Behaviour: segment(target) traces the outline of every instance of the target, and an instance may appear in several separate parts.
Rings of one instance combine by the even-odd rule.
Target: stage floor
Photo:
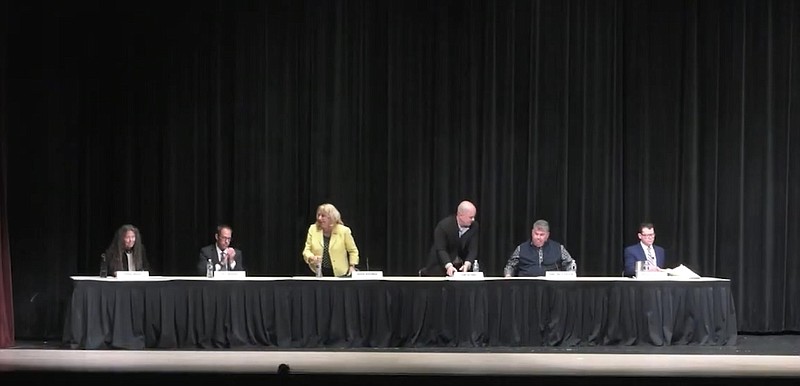
[[[437,348],[416,349],[222,350],[71,350],[46,342],[20,342],[13,348],[0,350],[0,378],[27,381],[55,379],[88,382],[114,377],[124,384],[151,382],[155,380],[194,381],[199,378],[236,380],[238,384],[261,383],[273,377],[285,384],[345,382],[351,384],[405,384],[425,380],[442,384],[529,383],[585,384],[602,379],[627,383],[644,379],[650,384],[688,383],[711,384],[749,383],[796,384],[800,381],[800,335],[740,335],[735,347],[684,346],[653,347],[643,346],[626,347],[614,346],[558,348],[537,347],[515,348],[459,349]]]

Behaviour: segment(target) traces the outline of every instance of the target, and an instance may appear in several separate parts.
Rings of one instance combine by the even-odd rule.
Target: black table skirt
[[[552,281],[530,280],[442,281],[319,281],[315,280],[223,281],[181,280],[121,282],[76,280],[64,330],[63,342],[73,348],[97,349],[188,348],[239,348],[262,347],[295,348],[346,347],[490,347],[626,345],[735,345],[737,336],[736,316],[729,281]]]

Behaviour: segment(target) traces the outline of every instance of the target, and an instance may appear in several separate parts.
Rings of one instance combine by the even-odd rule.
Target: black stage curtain
[[[64,343],[73,348],[103,349],[280,347],[285,348],[350,347],[481,347],[633,345],[735,345],[737,337],[735,309],[729,282],[592,281],[588,282],[515,280],[476,282],[420,281],[327,281],[305,280],[253,281],[212,281],[102,282],[80,279],[75,284],[68,321],[65,325]]]
[[[298,0],[251,2],[199,0],[183,9],[153,9],[137,3],[82,8],[74,3],[41,6],[34,2],[9,4],[7,87],[9,227],[18,338],[59,336],[71,286],[69,274],[96,274],[100,254],[120,224],[139,225],[155,275],[193,274],[198,248],[212,241],[214,226],[223,221],[234,226],[233,243],[243,250],[249,275],[308,274],[299,255],[317,204],[334,202],[353,231],[362,256],[361,266],[393,275],[415,274],[427,255],[435,223],[465,198],[475,201],[482,230],[480,260],[487,274],[498,275],[515,246],[529,238],[532,221],[541,218],[551,221],[551,237],[565,245],[578,262],[579,276],[620,275],[623,246],[637,242],[636,225],[646,219],[656,223],[657,243],[667,248],[669,266],[684,264],[702,275],[730,278],[743,332],[800,331],[800,259],[795,258],[800,247],[800,159],[797,155],[800,121],[800,5],[795,1],[710,1],[444,0],[440,1]]]
[[[6,132],[7,106],[6,92],[7,88],[6,83],[7,78],[6,74],[7,20],[6,5],[0,5],[0,46],[0,349],[14,345],[15,341],[13,307],[11,262],[8,231],[8,216],[6,159],[7,149]]]

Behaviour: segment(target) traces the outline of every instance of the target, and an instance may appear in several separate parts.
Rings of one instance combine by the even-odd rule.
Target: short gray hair
[[[545,220],[541,219],[534,222],[532,229],[539,229],[544,231],[549,232],[549,223]]]

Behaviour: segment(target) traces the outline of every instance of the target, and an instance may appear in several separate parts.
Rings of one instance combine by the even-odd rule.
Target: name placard
[[[246,276],[246,272],[244,271],[216,271],[214,274],[214,279],[234,279],[245,278]]]
[[[351,279],[369,280],[370,279],[379,279],[383,278],[383,271],[353,271],[351,275]]]
[[[546,271],[545,276],[545,278],[552,279],[573,279],[577,277],[576,272],[574,271]]]
[[[138,280],[147,279],[149,276],[149,271],[116,271],[116,278],[119,280]]]
[[[481,280],[485,277],[484,276],[483,272],[458,272],[458,271],[454,273],[454,275],[449,279],[454,280]]]
[[[636,278],[640,280],[668,280],[668,272],[664,271],[640,271],[636,274]]]

